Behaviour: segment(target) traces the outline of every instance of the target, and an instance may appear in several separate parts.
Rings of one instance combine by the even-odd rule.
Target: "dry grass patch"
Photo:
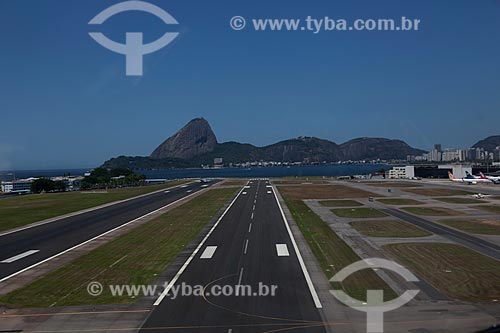
[[[423,185],[414,183],[398,182],[392,182],[394,183],[388,182],[374,182],[372,183],[368,183],[368,186],[376,187],[393,188],[397,188],[416,187],[420,187]]]
[[[419,188],[417,189],[404,189],[403,191],[419,195],[428,196],[446,196],[467,195],[471,195],[475,193],[473,193],[468,191],[451,189],[441,188]]]
[[[465,215],[464,213],[452,210],[446,208],[436,207],[403,207],[399,209],[401,209],[413,214],[417,215],[428,216],[456,216]]]
[[[386,214],[373,208],[336,208],[330,210],[336,215],[343,218],[370,218],[385,217],[388,215]]]
[[[297,200],[310,199],[335,199],[374,197],[381,196],[374,193],[358,189],[343,185],[301,185],[299,186],[280,186],[280,192],[291,199]]]
[[[329,184],[329,182],[325,180],[276,180],[272,182],[274,183],[272,184],[281,185],[293,185],[312,184]]]
[[[450,197],[448,198],[434,198],[432,199],[440,201],[442,202],[458,204],[481,204],[486,202],[481,200],[470,198],[464,198]]]
[[[353,200],[322,200],[318,202],[323,206],[328,207],[350,207],[363,206],[363,204],[357,201]]]
[[[500,214],[500,206],[492,205],[483,206],[485,205],[481,206],[471,206],[471,208],[473,208],[481,210],[492,213],[499,214]]]
[[[431,236],[432,234],[424,230],[410,224],[406,223],[402,221],[394,220],[375,220],[371,221],[358,221],[350,223],[357,231],[366,236],[373,237],[420,237]]]
[[[447,225],[470,233],[492,235],[500,235],[500,221],[497,221],[485,219],[447,219],[441,220],[439,222]]]
[[[230,179],[220,184],[223,186],[243,186],[247,184],[248,183],[248,179]]]
[[[405,266],[442,292],[452,298],[460,300],[478,302],[491,301],[500,299],[500,262],[458,245],[450,244],[426,243],[407,243],[386,245],[383,248],[400,260]]]
[[[416,200],[400,198],[399,198],[389,198],[385,199],[377,199],[378,202],[388,205],[419,205],[424,203]]]

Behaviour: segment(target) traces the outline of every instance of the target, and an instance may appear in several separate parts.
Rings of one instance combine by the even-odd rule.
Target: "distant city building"
[[[429,152],[419,156],[407,155],[407,162],[412,163],[416,163],[424,161],[431,162],[464,162],[466,161],[471,162],[500,161],[500,147],[496,147],[493,151],[486,151],[482,148],[473,148],[461,149],[449,148],[442,150],[441,144],[435,144],[433,149],[429,151]]]
[[[459,161],[460,159],[460,153],[458,149],[446,149],[443,153],[442,151],[441,160],[445,162],[455,161]]]
[[[214,158],[214,168],[222,168],[223,166],[223,158]]]
[[[430,151],[428,161],[438,162],[442,160],[442,155],[441,151],[437,150],[438,149],[434,149]]]

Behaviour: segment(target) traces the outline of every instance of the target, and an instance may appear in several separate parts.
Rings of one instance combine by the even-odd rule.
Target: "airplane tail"
[[[455,178],[453,174],[449,171],[448,170],[448,175],[450,180],[454,180]]]
[[[467,171],[465,171],[466,175],[466,178],[471,179],[473,179],[474,178],[471,173],[470,173]]]
[[[480,174],[481,179],[488,179],[481,171]]]

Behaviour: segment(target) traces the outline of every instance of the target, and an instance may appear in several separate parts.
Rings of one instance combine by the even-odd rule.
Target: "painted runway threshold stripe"
[[[277,255],[280,257],[287,256],[289,256],[289,252],[286,244],[276,244]]]
[[[0,262],[1,263],[11,263],[24,258],[33,254],[39,252],[39,250],[30,250],[20,254],[4,260]]]
[[[217,246],[207,246],[204,251],[200,257],[200,259],[211,259],[213,256],[217,248]]]

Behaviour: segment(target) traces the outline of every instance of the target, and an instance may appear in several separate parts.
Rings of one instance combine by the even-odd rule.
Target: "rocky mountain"
[[[150,157],[154,159],[173,158],[190,159],[201,154],[213,151],[217,145],[217,140],[207,120],[203,118],[197,118],[192,120],[174,135],[170,137],[161,144],[151,153]]]
[[[496,147],[500,146],[500,135],[495,135],[497,136],[491,136],[485,139],[479,141],[471,147],[476,148],[482,148],[486,150],[487,151],[492,152]]]
[[[287,162],[295,162],[299,161],[308,162],[320,162],[325,161],[329,162],[338,161],[343,159],[343,154],[336,143],[330,141],[312,137],[301,137],[283,141],[267,146],[261,148],[268,160]]]
[[[299,162],[310,163],[333,162],[351,160],[355,161],[367,159],[371,160],[378,159],[406,159],[407,155],[422,155],[423,150],[413,148],[401,140],[396,140],[381,138],[362,138],[354,139],[339,145],[330,141],[313,137],[301,137],[282,141],[277,143],[262,147],[234,142],[218,143],[216,137],[207,121],[201,117],[192,120],[179,131],[157,147],[149,157],[133,157],[121,156],[107,161],[103,166],[110,167],[125,167],[135,169],[156,169],[178,167],[198,167],[203,164],[208,165],[213,164],[214,158],[222,158],[225,164],[253,161]]]
[[[419,149],[413,148],[403,141],[383,138],[369,138],[365,137],[363,138],[359,138],[348,141],[340,145],[344,160],[355,160],[353,161],[368,159],[381,159],[385,160],[398,159],[404,159],[408,155],[420,155],[424,153],[424,151]]]

